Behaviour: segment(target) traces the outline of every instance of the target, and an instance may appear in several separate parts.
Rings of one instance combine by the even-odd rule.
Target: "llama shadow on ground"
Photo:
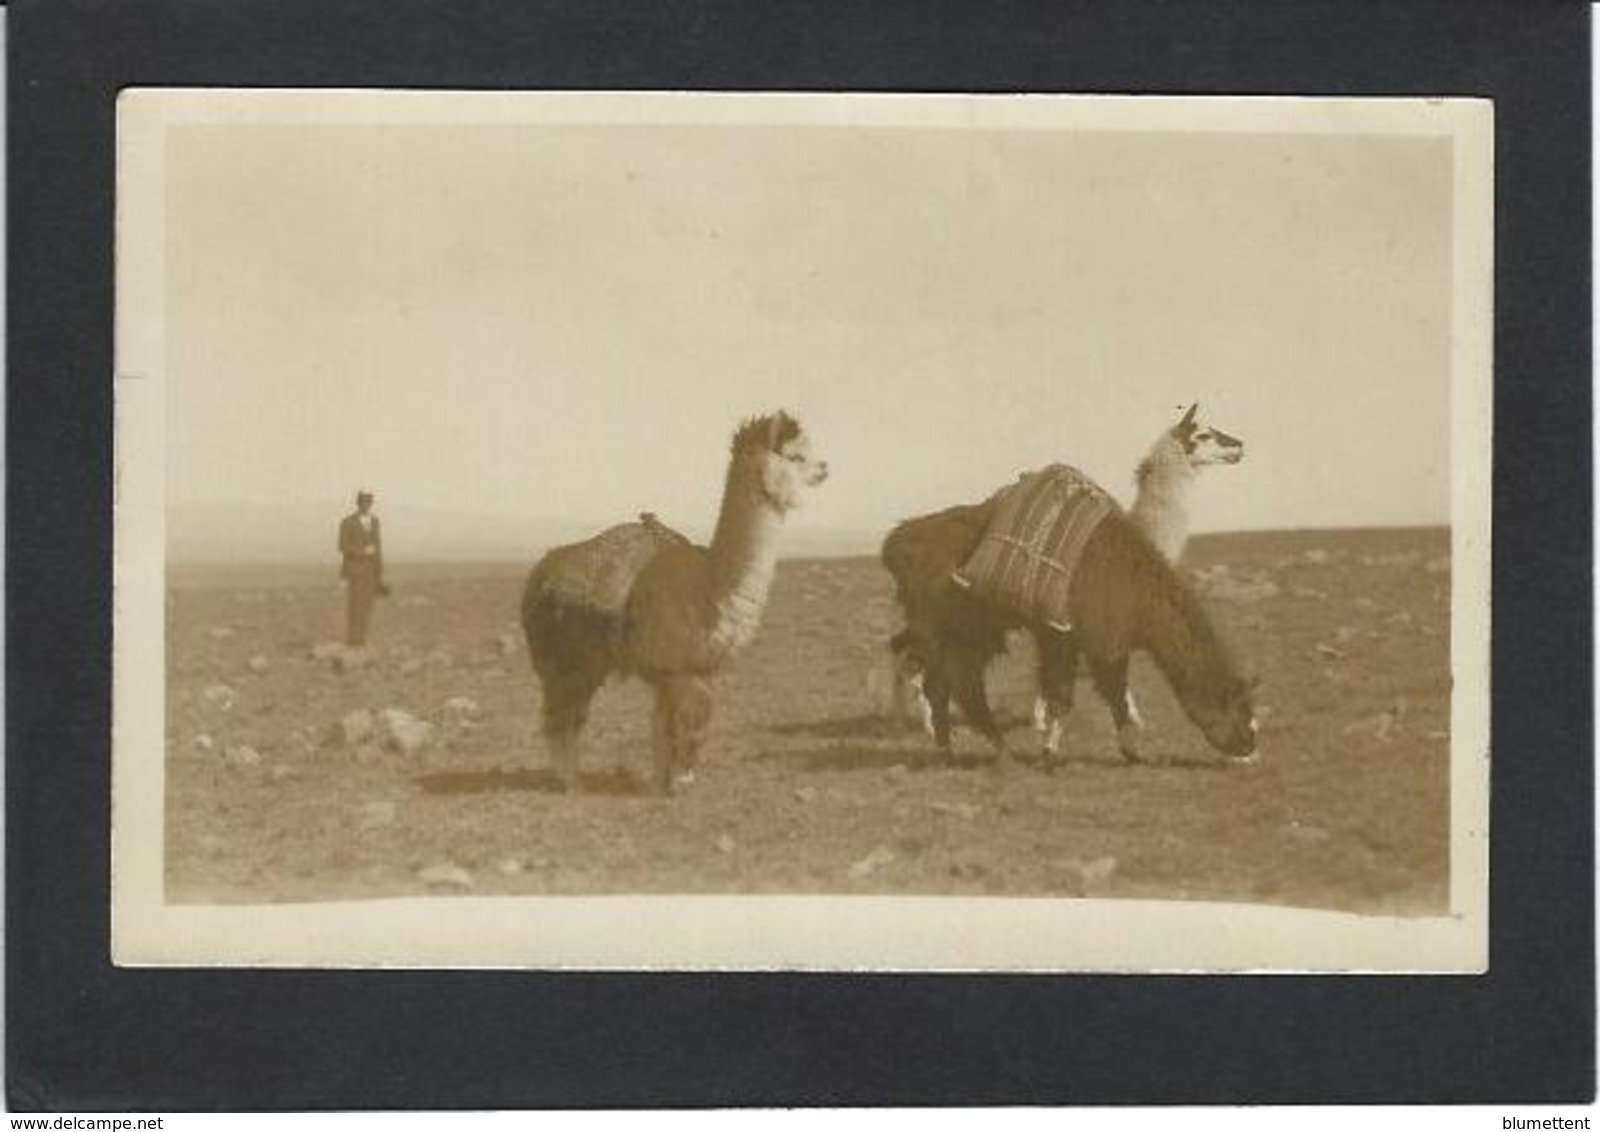
[[[770,725],[765,730],[777,735],[842,740],[856,739],[889,740],[908,740],[925,734],[920,722],[894,719],[871,712],[854,716],[795,721]],[[1003,712],[996,712],[996,719],[1002,728],[1020,726],[1026,721]]]
[[[958,754],[942,757],[930,748],[900,746],[892,747],[870,747],[839,743],[833,746],[792,750],[767,750],[758,755],[759,759],[797,763],[803,771],[882,771],[900,767],[910,772],[977,769],[993,765],[993,757],[987,754]]]
[[[942,756],[930,747],[901,746],[873,747],[842,743],[831,746],[793,750],[767,750],[757,755],[759,759],[795,763],[805,772],[844,771],[888,771],[900,767],[910,773],[999,769],[994,755],[987,751],[959,752]],[[1088,769],[1125,770],[1131,773],[1171,771],[1247,772],[1251,767],[1219,757],[1178,755],[1162,758],[1147,756],[1140,762],[1128,762],[1118,753],[1079,752],[1058,754],[1048,768],[1037,750],[1012,748],[1009,761],[1018,769],[1046,773],[1068,773]]]
[[[480,771],[444,772],[420,776],[418,782],[424,793],[454,795],[512,792],[565,793],[561,778],[553,768],[505,770],[498,768]],[[629,770],[619,767],[580,772],[578,793],[586,795],[637,795],[645,793],[644,784]]]

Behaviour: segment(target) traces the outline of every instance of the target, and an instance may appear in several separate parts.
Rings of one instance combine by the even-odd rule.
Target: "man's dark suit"
[[[341,575],[347,584],[347,645],[365,646],[373,602],[383,589],[383,566],[380,523],[376,515],[370,515],[370,530],[362,525],[360,513],[356,512],[345,517],[340,523],[338,543],[342,558]]]

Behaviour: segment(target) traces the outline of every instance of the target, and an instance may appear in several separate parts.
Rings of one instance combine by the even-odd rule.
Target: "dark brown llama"
[[[1119,512],[1103,519],[1085,546],[1069,594],[1071,633],[1028,622],[956,583],[951,576],[975,550],[997,507],[996,497],[984,502],[906,521],[893,530],[883,546],[883,560],[895,578],[908,626],[890,642],[904,665],[921,668],[937,747],[949,751],[951,726],[949,703],[953,696],[971,724],[1005,758],[1005,739],[988,705],[983,676],[990,662],[1004,652],[1007,630],[1028,628],[1037,644],[1040,690],[1064,711],[1071,707],[1079,656],[1087,661],[1094,684],[1110,708],[1123,756],[1137,762],[1139,723],[1128,708],[1127,671],[1132,651],[1146,650],[1173,688],[1186,713],[1216,749],[1233,758],[1253,757],[1256,739],[1251,680],[1246,678],[1191,588],[1131,520]],[[1054,754],[1047,746],[1043,754],[1047,768]]]
[[[757,635],[776,567],[778,539],[787,514],[828,475],[826,463],[816,457],[800,423],[782,411],[743,422],[733,436],[723,496],[711,545],[697,547],[646,512],[638,523],[613,527],[584,542],[553,549],[530,571],[520,613],[532,665],[541,685],[543,731],[565,790],[578,788],[578,743],[592,700],[609,676],[637,675],[655,690],[651,787],[659,794],[670,793],[675,776],[686,776],[694,767],[712,717],[711,680]]]

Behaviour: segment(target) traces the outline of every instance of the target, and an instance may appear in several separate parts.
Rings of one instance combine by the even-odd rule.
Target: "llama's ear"
[[[767,439],[769,448],[775,451],[780,450],[783,445],[796,438],[800,432],[800,427],[797,421],[784,410],[780,409],[769,418]]]
[[[1180,435],[1186,434],[1194,429],[1198,404],[1197,402],[1190,405],[1178,423],[1174,428],[1174,432]]]

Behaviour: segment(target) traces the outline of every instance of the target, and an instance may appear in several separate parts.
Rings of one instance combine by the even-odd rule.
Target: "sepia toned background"
[[[1484,961],[1489,420],[1489,114],[1475,104],[1284,100],[146,93],[125,104],[119,171],[119,373],[119,410],[117,956],[119,961],[1098,970],[1480,970]],[[1245,439],[1245,461],[1200,475],[1183,575],[1262,684],[1260,765],[1222,767],[1147,660],[1132,670],[1154,766],[1123,763],[1104,707],[1085,686],[1055,775],[1035,765],[1027,643],[991,671],[991,696],[1023,766],[999,776],[967,733],[948,762],[883,702],[888,637],[902,622],[875,546],[897,518],[981,497],[1028,466],[1067,460],[1129,501],[1134,462],[1193,401],[1204,421]],[[782,404],[802,416],[833,474],[788,521],[761,634],[722,679],[700,779],[666,802],[643,795],[650,701],[636,683],[605,688],[588,726],[579,793],[559,792],[516,612],[526,568],[551,545],[650,509],[696,538],[709,533],[736,419]],[[371,647],[345,651],[332,534],[357,485],[377,491],[395,594],[379,605]]]
[[[168,322],[169,544],[175,559],[325,559],[328,526],[358,485],[377,491],[394,557],[510,557],[649,507],[695,535],[709,532],[728,434],[740,416],[786,406],[806,421],[837,475],[796,528],[789,552],[868,552],[905,515],[980,497],[1022,468],[1060,459],[1082,467],[1127,501],[1134,460],[1180,406],[1198,400],[1212,424],[1249,439],[1250,460],[1196,500],[1197,530],[1441,524],[1448,521],[1452,149],[1439,137],[807,126],[517,124],[185,125],[167,138]]]

